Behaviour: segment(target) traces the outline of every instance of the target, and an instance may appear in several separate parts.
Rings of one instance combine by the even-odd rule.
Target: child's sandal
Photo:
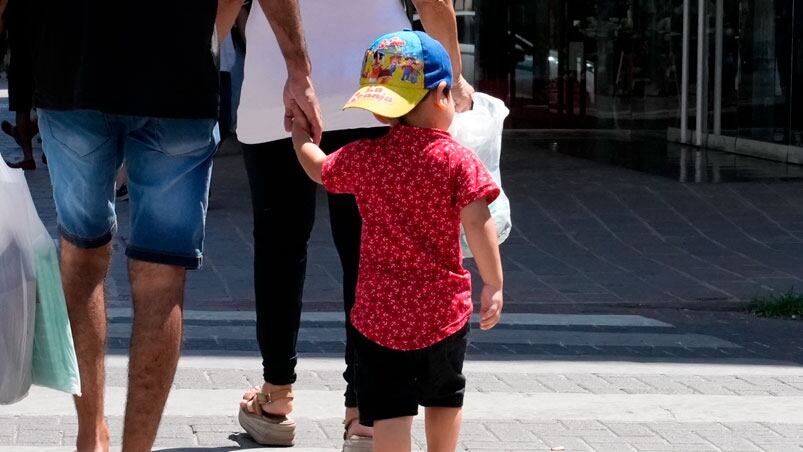
[[[352,424],[359,421],[359,417],[353,417],[343,421],[344,427],[343,440],[344,438],[343,452],[371,452],[373,449],[373,438],[369,437],[350,434],[349,433]]]

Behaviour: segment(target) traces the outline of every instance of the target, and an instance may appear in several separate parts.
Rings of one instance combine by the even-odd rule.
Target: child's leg
[[[456,450],[462,419],[462,408],[434,407],[428,407],[425,411],[425,427],[427,442],[427,452],[453,452]]]
[[[376,421],[374,423],[374,452],[411,452],[411,432],[413,416],[406,416]]]

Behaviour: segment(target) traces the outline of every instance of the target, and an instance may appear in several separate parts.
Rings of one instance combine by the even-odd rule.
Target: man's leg
[[[131,227],[126,253],[129,258],[129,275],[132,289],[134,312],[129,365],[129,383],[123,437],[123,451],[128,452],[149,451],[155,439],[164,406],[172,384],[180,351],[182,332],[182,311],[186,269],[198,269],[201,264],[208,193],[214,150],[212,135],[214,120],[128,118],[125,154],[129,190]]]
[[[182,309],[186,270],[181,267],[129,260],[129,275],[132,289],[134,313],[130,352],[128,397],[126,406],[123,447],[124,451],[149,451],[155,439],[164,406],[171,387],[180,353],[182,330]]]
[[[77,450],[81,452],[88,451],[107,451],[109,443],[109,432],[104,419],[104,385],[105,381],[104,360],[106,341],[106,311],[104,295],[104,281],[109,265],[111,250],[110,243],[95,249],[82,249],[63,239],[61,245],[61,273],[81,379],[81,396],[75,398],[78,423]]]
[[[110,242],[116,225],[116,219],[113,207],[113,192],[114,174],[120,162],[120,153],[113,138],[115,131],[103,113],[90,111],[54,111],[40,110],[44,151],[52,156],[49,170],[61,238],[61,274],[81,378],[81,396],[75,398],[78,421],[77,451],[104,451],[108,449],[109,435],[104,419],[104,357],[106,345],[106,319],[104,292],[104,282],[109,266],[111,250]]]

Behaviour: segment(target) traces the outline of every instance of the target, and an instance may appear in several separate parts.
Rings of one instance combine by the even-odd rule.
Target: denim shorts
[[[403,351],[386,348],[357,333],[355,341],[356,354],[357,396],[361,424],[371,426],[376,421],[408,416],[418,415],[418,406],[433,407],[459,408],[463,406],[466,380],[462,372],[468,341],[469,321],[460,330],[436,344],[419,350]]]
[[[40,132],[51,178],[60,234],[67,241],[81,248],[96,248],[109,243],[117,227],[115,208],[115,184],[116,174],[124,160],[127,168],[130,205],[130,234],[127,240],[126,255],[131,259],[195,269],[201,266],[205,221],[213,156],[216,148],[212,135],[215,119],[172,119],[118,115],[89,110],[57,111],[39,109]]]

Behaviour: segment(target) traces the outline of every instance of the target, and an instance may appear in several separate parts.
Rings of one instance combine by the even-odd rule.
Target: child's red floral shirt
[[[382,138],[354,142],[327,157],[322,170],[323,185],[331,193],[354,193],[363,220],[360,264],[355,306],[351,314],[352,323],[360,333],[382,346],[399,350],[413,350],[430,346],[458,331],[468,320],[472,311],[470,274],[463,268],[460,244],[460,212],[467,205],[483,197],[490,203],[498,196],[499,190],[488,171],[473,152],[454,141],[447,131],[398,125]]]

